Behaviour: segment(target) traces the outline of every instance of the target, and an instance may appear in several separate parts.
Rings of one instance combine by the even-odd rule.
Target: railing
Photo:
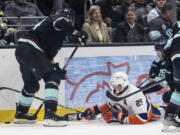
[[[97,44],[88,44],[85,46],[83,47],[111,47],[126,46],[131,46],[132,47],[131,50],[133,47],[134,46],[153,46],[154,44],[154,42],[133,42],[129,43],[115,43],[101,44],[95,43]],[[7,49],[16,48],[17,46],[17,44],[13,46],[0,46],[0,49]],[[77,44],[63,44],[63,47],[73,47]]]
[[[39,23],[40,21],[47,18],[47,16],[36,16],[32,17],[31,15],[31,17],[25,16],[23,17],[0,17],[3,19],[7,19],[8,20],[8,24],[7,27],[12,27],[18,29],[16,30],[21,30],[25,28],[26,27],[32,27],[36,25],[38,23],[30,24],[25,24],[22,22],[27,21],[31,20],[29,19],[34,20],[38,20]]]
[[[27,31],[28,30],[23,28],[29,27],[27,28],[35,26],[37,24],[23,24],[24,20],[33,19],[40,20],[37,22],[41,22],[40,21],[47,18],[47,16],[30,17],[26,17],[28,16],[24,17],[3,17],[1,18],[9,20],[12,19],[16,20],[17,23],[15,24],[10,24],[6,26],[8,27],[12,27],[16,29],[17,30],[14,34],[15,43],[16,45],[14,46],[1,46],[0,44],[0,48],[14,48],[16,47],[17,43],[18,42],[16,42],[20,35]],[[102,44],[100,43],[96,44],[98,43],[92,44],[87,44],[86,47],[94,47],[99,46],[97,47],[101,46],[103,47],[110,46],[135,46],[136,45],[141,46],[145,46],[143,45],[147,46],[155,44],[152,42],[127,42],[129,43],[125,42],[127,43],[112,43]],[[72,43],[68,44],[64,44],[65,47],[70,47],[74,46],[74,44],[70,44]]]

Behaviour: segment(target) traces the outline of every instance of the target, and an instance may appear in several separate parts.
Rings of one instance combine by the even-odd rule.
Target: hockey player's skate
[[[58,115],[54,112],[50,110],[46,110],[45,113],[44,120],[44,124],[42,125],[49,127],[62,127],[67,126],[67,122],[65,121],[64,117]]]
[[[36,116],[32,115],[34,114],[24,113],[17,111],[15,115],[15,118],[14,123],[17,124],[31,124],[36,123]]]
[[[16,104],[16,112],[14,122],[16,124],[31,124],[36,123],[36,117],[37,119],[36,115],[30,114],[31,113],[27,113],[29,109],[30,108],[23,108],[22,110],[22,107],[20,105]]]
[[[179,131],[180,133],[180,117],[179,116],[175,116],[174,118],[174,115],[168,114],[167,114],[164,119],[163,124],[163,126],[162,131],[165,132],[170,132]]]

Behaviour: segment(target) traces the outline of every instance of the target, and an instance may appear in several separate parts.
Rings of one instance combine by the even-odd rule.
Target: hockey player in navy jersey
[[[167,43],[164,48],[165,58],[165,59],[167,63],[166,69],[167,71],[165,77],[168,84],[174,90],[170,98],[170,102],[166,110],[166,112],[165,117],[163,122],[164,126],[162,130],[162,131],[166,131],[170,129],[168,128],[171,126],[177,127],[175,128],[180,131],[180,45],[179,47],[180,39],[180,21],[178,21],[175,25],[173,29],[173,35],[167,42]]]
[[[165,79],[166,69],[166,65],[167,65],[165,60],[164,59],[164,54],[163,52],[164,44],[160,43],[162,44],[157,44],[155,45],[155,49],[157,53],[157,55],[159,58],[159,60],[157,61],[154,60],[152,63],[151,67],[149,71],[149,78],[147,79],[153,79],[155,80],[151,82],[144,85],[145,86],[140,86],[140,89],[148,89],[142,92],[145,94],[149,94],[150,93],[157,92],[163,89],[164,91],[165,89],[165,93],[163,93],[162,98],[164,103],[169,103],[171,95],[174,90],[174,88],[173,88],[168,85],[166,80]],[[158,84],[153,86],[154,87],[148,88],[148,87],[152,86],[154,84],[158,81],[162,80],[164,79],[164,81],[162,81],[162,82]]]
[[[74,43],[77,43],[81,45],[85,44],[87,38],[87,34],[82,31],[78,31],[73,27],[74,15],[72,10],[66,8],[59,14],[50,16],[39,23],[32,29],[18,39],[18,46],[15,52],[16,58],[20,66],[20,69],[22,76],[24,84],[17,106],[15,117],[15,122],[21,121],[23,119],[31,121],[37,119],[34,115],[27,113],[33,101],[33,97],[39,89],[39,85],[38,80],[41,79],[45,82],[44,99],[45,112],[44,119],[47,120],[60,121],[64,118],[56,114],[58,100],[59,96],[58,91],[58,87],[61,80],[65,78],[66,71],[62,70],[57,63],[54,62],[53,59],[56,55],[62,46],[62,44],[67,35]]]

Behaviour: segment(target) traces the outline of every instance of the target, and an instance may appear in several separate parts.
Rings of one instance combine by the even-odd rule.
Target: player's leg
[[[171,101],[170,100],[171,96],[174,91],[175,90],[171,89],[170,90],[165,92],[164,94],[163,92],[162,98],[164,103],[167,104]]]
[[[28,70],[26,71],[21,72],[23,77],[24,82],[24,86],[21,92],[17,105],[15,117],[15,121],[18,122],[16,121],[21,121],[21,119],[34,120],[37,118],[33,115],[28,113],[30,107],[33,101],[33,99],[35,94],[39,89],[39,84],[37,80],[36,81],[32,73],[33,72],[28,72]],[[26,72],[28,73],[25,73]]]
[[[28,111],[32,103],[34,94],[39,90],[39,84],[37,79],[34,75],[32,68],[34,57],[33,53],[32,53],[34,49],[31,45],[24,43],[22,43],[17,47],[16,52],[16,58],[20,66],[20,70],[22,75],[23,83],[24,81],[24,86],[21,93],[18,101],[17,108],[15,116],[15,121],[21,120],[22,119],[33,120],[37,119],[32,114],[28,114]]]
[[[56,115],[58,101],[59,95],[59,91],[58,87],[60,83],[60,79],[58,75],[57,75],[55,71],[53,71],[48,73],[43,77],[43,78],[45,82],[45,102],[44,100],[45,108],[45,114],[44,119],[52,119],[56,121],[63,120],[63,117]]]
[[[164,121],[164,126],[168,126],[172,125],[176,127],[180,127],[180,121],[179,115],[177,115],[178,110],[180,107],[180,71],[179,73],[180,65],[180,58],[176,58],[173,62],[173,80],[174,78],[175,92],[174,90],[170,98],[170,102],[168,106],[167,107],[165,116]],[[176,118],[179,119],[179,121],[177,120],[176,119]]]
[[[45,83],[45,89],[44,91],[45,95],[44,100],[45,110],[45,114],[44,119],[47,120],[53,120],[55,121],[64,120],[64,118],[56,114],[57,107],[59,96],[59,91],[58,87],[60,83],[61,76],[59,76],[59,75],[55,69],[53,65],[54,64],[51,64],[47,57],[43,56],[45,55],[37,54],[38,56],[38,58],[36,58],[36,62],[38,63],[40,63],[35,65],[36,72],[41,76]]]

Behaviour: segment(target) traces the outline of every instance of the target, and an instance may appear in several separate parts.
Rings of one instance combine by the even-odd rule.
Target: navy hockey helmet
[[[75,20],[75,13],[73,9],[69,8],[65,8],[61,11],[61,15],[69,19],[72,24],[74,24]]]

